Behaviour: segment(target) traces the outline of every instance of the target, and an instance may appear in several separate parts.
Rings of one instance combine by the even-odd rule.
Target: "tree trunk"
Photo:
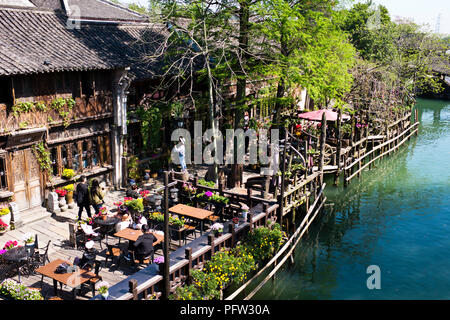
[[[246,95],[246,81],[245,70],[241,70],[242,67],[245,68],[248,58],[247,47],[248,49],[249,10],[248,0],[239,1],[240,5],[239,14],[240,29],[239,40],[239,52],[241,61],[237,73],[238,77],[237,82],[237,87],[235,109],[234,128],[236,129],[244,127],[244,107]],[[243,164],[237,164],[237,147],[235,144],[234,153],[234,160],[231,171],[230,183],[232,187],[240,187],[243,176]]]

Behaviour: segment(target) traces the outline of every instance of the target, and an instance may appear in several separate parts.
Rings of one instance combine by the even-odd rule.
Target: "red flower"
[[[55,191],[58,195],[59,197],[63,197],[67,194],[67,190],[61,189],[56,189]]]

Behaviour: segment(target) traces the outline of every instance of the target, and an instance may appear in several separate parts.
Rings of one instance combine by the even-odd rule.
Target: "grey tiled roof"
[[[151,65],[140,64],[142,54],[152,49],[138,43],[142,34],[146,33],[146,37],[154,39],[160,36],[153,31],[149,31],[149,25],[136,23],[128,25],[92,23],[82,24],[80,29],[73,29],[67,28],[65,16],[54,11],[38,9],[0,8],[0,76],[4,75],[23,74],[62,71],[78,71],[94,69],[109,69],[130,66],[132,72],[139,78],[149,77],[158,72],[158,66],[156,62]]]
[[[148,17],[117,4],[104,0],[68,0],[69,7],[76,7],[80,9],[81,18],[86,19],[106,20],[127,21],[147,21]]]

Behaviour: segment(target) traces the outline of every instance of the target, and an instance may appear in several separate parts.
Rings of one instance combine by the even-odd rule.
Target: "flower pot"
[[[62,211],[66,211],[68,208],[65,198],[65,196],[61,197],[58,198],[59,209]]]
[[[105,293],[101,294],[101,296],[103,300],[107,300],[108,296],[109,296],[109,292],[108,291]]]
[[[3,222],[9,226],[10,225],[11,217],[11,213],[8,213],[8,214],[1,216],[0,217],[0,218]],[[6,229],[5,232],[7,231]]]
[[[235,223],[234,226],[236,229],[239,225],[239,223]]]
[[[66,201],[68,205],[69,208],[72,209],[75,207],[75,204],[73,199],[74,193],[73,191],[68,191],[68,193],[66,195]]]

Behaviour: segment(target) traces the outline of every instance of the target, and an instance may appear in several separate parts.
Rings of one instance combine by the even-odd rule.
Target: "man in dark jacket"
[[[153,254],[154,249],[153,248],[153,243],[157,240],[154,235],[150,232],[150,227],[146,224],[142,225],[142,230],[143,234],[135,241],[133,245],[136,249],[135,250],[135,258],[140,261],[144,258],[149,256]]]
[[[87,181],[86,177],[84,175],[80,177],[81,181],[77,186],[76,191],[76,201],[79,208],[78,217],[79,220],[81,220],[82,212],[85,207],[88,217],[91,217],[89,198],[89,195]]]

